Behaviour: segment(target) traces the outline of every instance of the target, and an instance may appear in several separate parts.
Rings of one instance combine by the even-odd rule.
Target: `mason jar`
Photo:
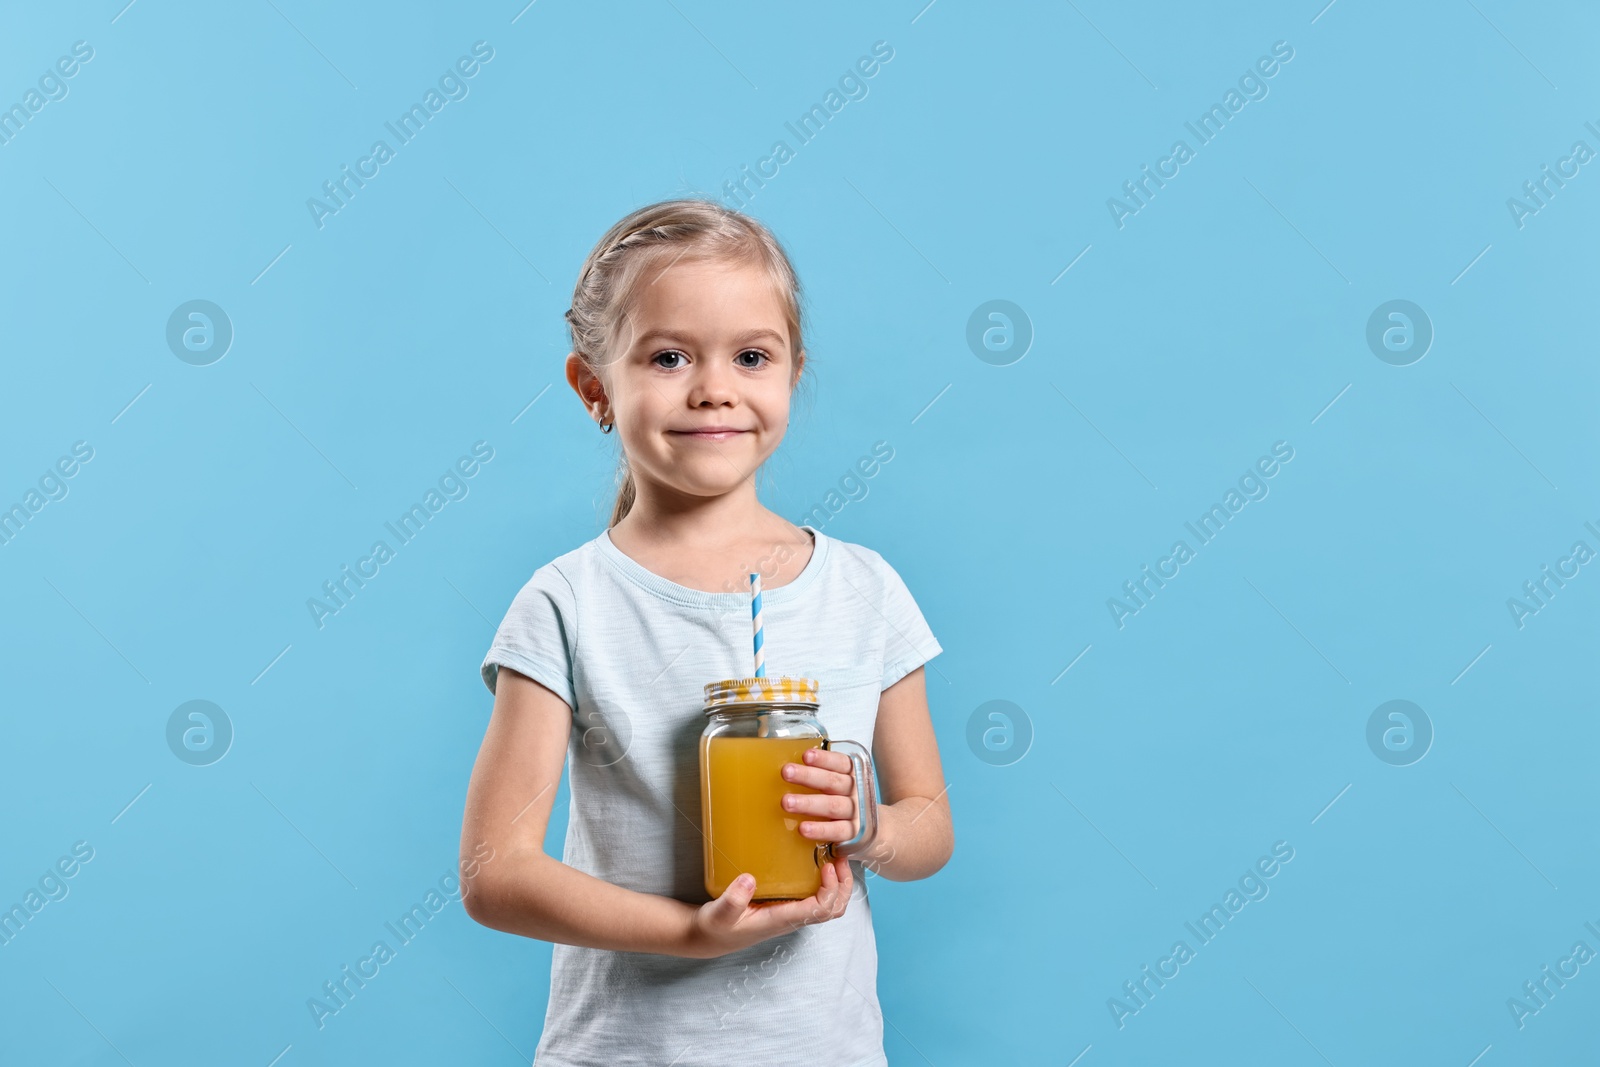
[[[743,872],[756,877],[755,900],[805,899],[814,896],[821,888],[821,865],[838,855],[850,856],[866,851],[877,837],[878,821],[873,765],[867,748],[854,740],[830,739],[818,717],[818,680],[782,677],[727,679],[705,685],[705,725],[699,746],[705,890],[715,899]],[[802,821],[829,821],[824,817],[786,811],[781,804],[784,793],[816,794],[821,791],[782,778],[785,763],[804,765],[803,752],[817,747],[845,751],[854,767],[856,835],[844,843],[823,843],[807,838],[798,830]]]

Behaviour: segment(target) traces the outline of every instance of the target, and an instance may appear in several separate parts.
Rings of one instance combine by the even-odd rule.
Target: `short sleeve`
[[[516,595],[496,633],[489,651],[480,669],[481,677],[491,693],[495,692],[499,665],[507,666],[541,684],[563,698],[571,709],[576,706],[573,678],[573,660],[577,644],[576,598],[569,582],[552,563],[538,569]]]
[[[882,572],[883,594],[880,608],[888,625],[884,651],[882,689],[888,688],[941,652],[941,648],[909,590],[897,572],[880,557],[879,566]]]

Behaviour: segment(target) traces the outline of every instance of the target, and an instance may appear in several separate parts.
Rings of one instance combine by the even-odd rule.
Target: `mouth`
[[[719,442],[731,439],[739,435],[750,431],[727,427],[712,426],[700,428],[693,430],[672,430],[668,432],[675,436],[692,440],[697,440]]]

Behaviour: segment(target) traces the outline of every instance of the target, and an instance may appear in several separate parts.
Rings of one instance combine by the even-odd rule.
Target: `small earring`
[[[600,423],[600,429],[603,434],[607,434],[611,433],[614,425],[614,421],[613,423]]]

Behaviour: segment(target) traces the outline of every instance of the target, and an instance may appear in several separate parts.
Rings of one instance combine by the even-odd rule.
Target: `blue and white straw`
[[[752,611],[754,658],[754,677],[766,677],[763,649],[764,638],[763,633],[761,590],[759,573],[753,571],[750,576],[752,599]]]

